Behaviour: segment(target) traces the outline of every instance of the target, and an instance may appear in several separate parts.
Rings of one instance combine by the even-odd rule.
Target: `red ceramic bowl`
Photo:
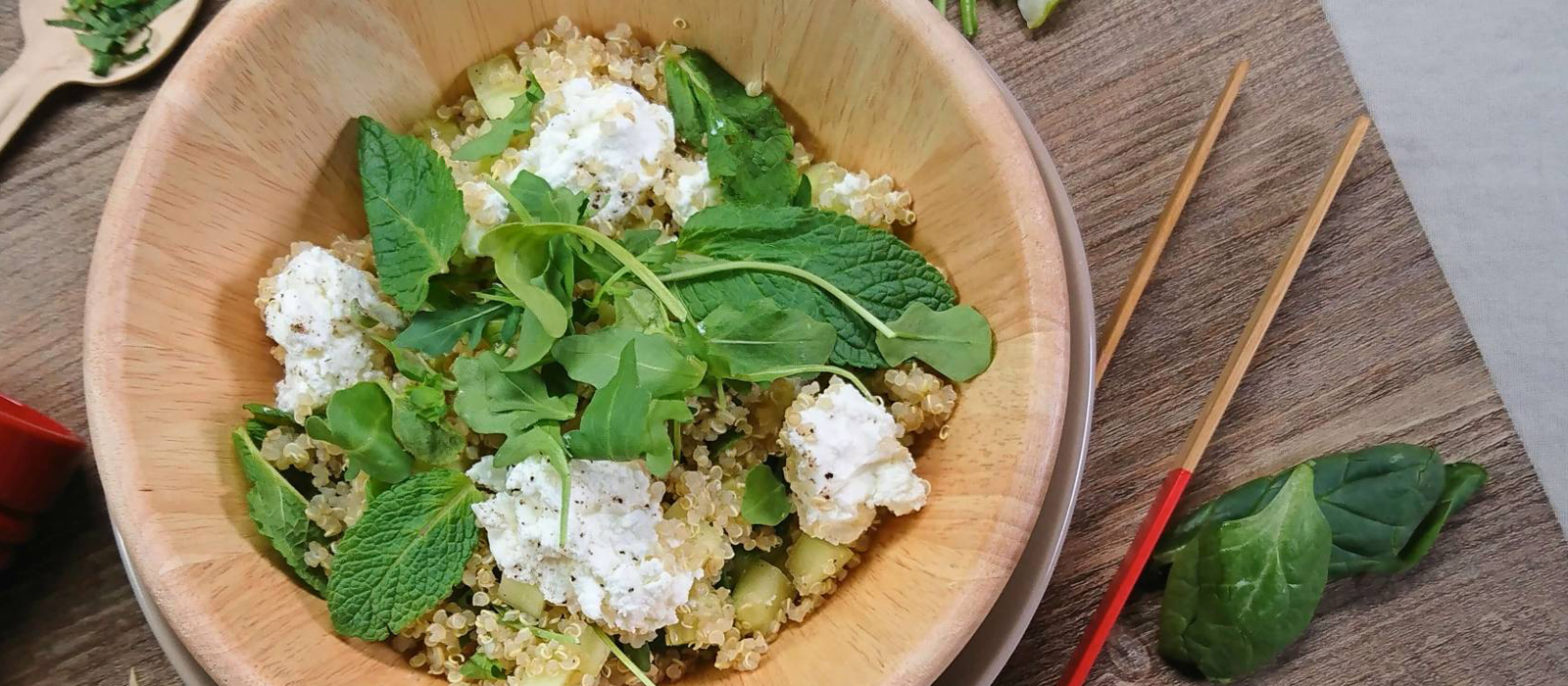
[[[84,442],[71,431],[45,415],[4,395],[0,395],[0,569],[8,564],[16,546],[26,541],[32,534],[36,516],[48,508],[67,483],[85,447]]]

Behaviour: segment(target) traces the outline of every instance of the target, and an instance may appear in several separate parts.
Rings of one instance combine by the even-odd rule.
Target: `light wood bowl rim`
[[[132,138],[109,193],[95,245],[88,282],[84,334],[84,388],[94,456],[111,518],[121,537],[126,557],[137,570],[148,594],[178,638],[217,683],[252,682],[256,674],[246,652],[213,639],[212,622],[179,586],[176,575],[160,573],[159,560],[171,559],[180,541],[167,530],[137,524],[156,521],[148,502],[139,496],[139,485],[145,481],[129,428],[130,410],[122,400],[125,378],[120,335],[126,320],[130,256],[149,209],[148,192],[166,162],[156,143],[171,133],[178,118],[170,91],[201,92],[201,87],[170,89],[169,85],[211,83],[211,54],[222,50],[225,42],[264,23],[278,5],[271,2],[231,3],[204,29],[171,73]],[[928,6],[903,0],[867,0],[905,32],[930,38],[918,49],[958,56],[940,61],[942,72],[970,105],[968,112],[997,136],[988,144],[999,161],[997,177],[1037,189],[1034,211],[1045,223],[1025,230],[1058,232],[1040,173],[1017,121],[1006,107],[1005,97],[965,40]],[[942,673],[993,606],[1009,577],[980,578],[947,600],[943,620],[952,624],[930,632],[897,668],[898,683],[931,683]],[[1009,485],[1015,497],[998,510],[999,519],[1018,523],[1024,535],[1006,535],[1008,527],[996,526],[989,531],[990,548],[1013,569],[1023,552],[1046,493],[1066,411],[1068,365],[1063,363],[1044,431],[1046,449],[1034,480]],[[1055,275],[1061,291],[1057,311],[1030,313],[1060,324],[1036,346],[1069,349],[1066,272]],[[1046,250],[1057,251],[1057,236],[1046,236]]]

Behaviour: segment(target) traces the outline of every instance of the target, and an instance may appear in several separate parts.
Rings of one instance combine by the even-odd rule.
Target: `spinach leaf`
[[[464,474],[451,469],[438,469],[411,476],[369,502],[361,519],[347,529],[339,542],[327,588],[328,609],[335,630],[343,635],[377,642],[401,630],[446,598],[461,578],[467,562],[478,541],[478,526],[470,507],[484,498]]]
[[[371,118],[361,116],[359,122],[358,157],[364,203],[381,288],[404,312],[413,313],[426,301],[430,277],[445,272],[468,220],[461,197],[448,167],[438,154],[415,137],[395,134]]]
[[[601,389],[612,381],[622,361],[621,352],[630,344],[635,344],[637,362],[637,383],[654,397],[668,397],[682,394],[700,384],[706,370],[705,364],[682,349],[675,340],[666,335],[647,333],[619,326],[599,330],[589,334],[569,336],[558,341],[552,349],[552,357],[564,367],[572,379]]]
[[[1440,455],[1428,448],[1405,444],[1386,444],[1353,452],[1327,455],[1307,462],[1314,470],[1316,498],[1333,532],[1334,550],[1329,572],[1334,579],[1369,572],[1388,572],[1400,566],[1400,553],[1440,497],[1444,482],[1444,468]],[[1266,507],[1291,473],[1287,471],[1248,482],[1197,509],[1168,529],[1156,548],[1153,560],[1166,563],[1207,524],[1246,517]]]
[[[748,472],[745,479],[741,508],[742,517],[750,524],[755,525],[776,526],[786,518],[791,508],[787,489],[784,484],[767,464],[759,464]]]
[[[1415,566],[1430,550],[1447,520],[1466,505],[1470,497],[1485,484],[1489,476],[1484,468],[1474,463],[1462,462],[1447,465],[1444,471],[1445,479],[1442,493],[1437,503],[1422,521],[1399,554],[1399,564],[1389,566],[1386,570],[1391,573],[1404,572]]]
[[[1225,522],[1210,522],[1174,559],[1164,597],[1160,620],[1159,650],[1166,659],[1195,668],[1210,680],[1226,681],[1249,673],[1263,666],[1304,632],[1311,620],[1327,581],[1332,537],[1328,523],[1313,497],[1313,467],[1303,464],[1293,470],[1270,503],[1253,515]]]
[[[886,366],[871,319],[881,322],[900,316],[912,303],[919,302],[938,312],[954,306],[957,296],[940,272],[919,253],[888,232],[864,227],[847,216],[808,208],[722,205],[699,211],[684,225],[678,244],[681,250],[711,258],[748,263],[768,263],[801,270],[825,281],[849,298],[849,303],[797,275],[720,265],[685,262],[662,278],[677,283],[679,293],[697,317],[705,316],[723,304],[740,305],[764,298],[772,298],[780,307],[799,310],[809,317],[833,325],[839,337],[830,360],[835,364],[874,369]]]
[[[444,355],[451,352],[456,345],[466,337],[470,347],[477,347],[483,337],[484,329],[489,322],[506,314],[510,306],[505,303],[484,301],[463,304],[452,308],[418,312],[412,316],[409,324],[392,342],[393,346],[435,356]],[[405,375],[414,378],[397,359],[394,350],[394,361]]]
[[[674,451],[671,434],[667,427],[670,421],[689,422],[693,417],[683,400],[655,400],[653,394],[639,383],[638,347],[635,341],[628,341],[620,354],[616,373],[592,398],[582,414],[579,429],[565,436],[568,448],[578,458],[623,461],[643,459],[651,473],[662,478],[673,465]]]
[[[307,423],[307,430],[316,439],[323,428],[328,435],[323,439],[342,448],[347,454],[350,466],[367,473],[373,479],[390,484],[400,482],[409,476],[412,468],[412,459],[399,442],[394,432],[392,403],[378,382],[366,381],[336,392],[328,400],[325,422],[313,417]]]
[[[543,99],[544,94],[536,80],[530,78],[530,82],[526,90],[512,99],[512,107],[502,118],[490,119],[490,129],[468,141],[452,152],[453,159],[461,161],[476,161],[501,154],[509,145],[513,136],[530,131],[534,106]]]
[[[392,430],[399,443],[421,464],[431,466],[449,466],[455,463],[465,447],[465,437],[446,420],[447,408],[443,391],[426,386],[414,385],[405,393],[400,393],[383,381],[381,386],[392,403]]]
[[[794,198],[800,185],[800,177],[792,161],[794,141],[786,121],[769,95],[748,95],[745,86],[729,74],[704,52],[688,48],[684,53],[668,55],[662,67],[666,78],[667,97],[680,139],[697,149],[705,151],[710,173],[718,181],[725,199],[738,203],[762,205],[787,205]]]
[[[925,362],[938,372],[955,381],[966,381],[985,371],[992,361],[993,335],[986,318],[971,306],[961,305],[939,312],[934,311],[924,303],[916,301],[910,304],[900,318],[888,324],[897,335],[896,339],[877,334],[876,345],[889,366],[895,366],[913,357]]]
[[[459,358],[452,366],[459,386],[454,401],[454,410],[472,429],[479,432],[511,435],[521,433],[541,421],[566,421],[576,415],[577,398],[573,395],[551,396],[540,373],[528,369],[506,372],[509,360],[491,350],[474,357]]]
[[[799,310],[782,308],[770,298],[762,298],[738,307],[725,303],[710,311],[699,326],[688,329],[688,339],[701,356],[708,361],[711,372],[718,378],[740,379],[769,370],[806,365],[822,365],[827,362],[837,341],[834,327],[812,318]]]
[[[257,528],[293,571],[298,579],[318,594],[323,594],[327,587],[327,579],[323,571],[305,564],[304,555],[310,541],[318,540],[305,513],[307,501],[275,468],[261,457],[257,448],[245,431],[237,429],[231,436],[234,451],[250,487],[245,496],[250,517]]]

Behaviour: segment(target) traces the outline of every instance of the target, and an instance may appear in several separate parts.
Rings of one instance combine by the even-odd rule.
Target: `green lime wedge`
[[[1061,0],[1018,0],[1018,7],[1025,21],[1028,28],[1033,29],[1037,28],[1043,24],[1055,8],[1060,4]]]

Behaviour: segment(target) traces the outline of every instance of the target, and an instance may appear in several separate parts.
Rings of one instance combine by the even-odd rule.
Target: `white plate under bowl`
[[[1039,518],[1019,562],[992,609],[971,640],[937,681],[937,686],[981,686],[992,683],[1000,673],[1030,623],[1048,585],[1068,530],[1085,462],[1093,398],[1092,379],[1095,351],[1095,320],[1087,260],[1080,233],[1063,184],[1052,159],[1028,117],[1010,91],[989,66],[984,66],[1003,94],[1030,147],[1043,177],[1059,235],[1068,284],[1070,319],[1070,371],[1068,403],[1059,447]],[[216,686],[184,646],[180,643],[146,593],[126,554],[117,529],[114,537],[136,598],[156,639],[176,671],[189,686]],[[972,58],[985,64],[979,53],[972,53]]]

